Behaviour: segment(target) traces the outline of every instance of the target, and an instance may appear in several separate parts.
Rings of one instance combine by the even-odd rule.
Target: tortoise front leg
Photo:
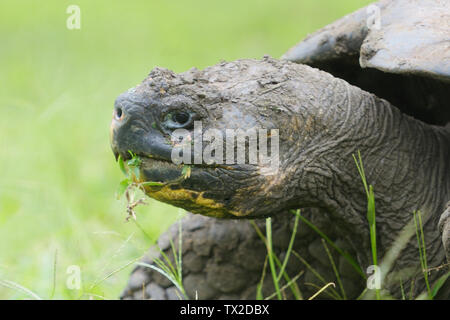
[[[178,252],[179,224],[182,223],[182,263],[183,283],[188,299],[256,299],[256,286],[262,271],[266,254],[264,243],[259,238],[251,225],[248,221],[226,220],[220,220],[197,215],[189,214],[180,221],[175,223],[159,238],[158,245],[175,267],[173,252],[170,242],[174,243],[175,251]],[[129,283],[121,295],[121,299],[138,299],[175,300],[184,298],[176,287],[165,277],[159,273],[147,267],[137,266],[132,273]],[[153,258],[157,257],[164,260],[159,251],[154,249],[143,262],[155,265]]]
[[[182,227],[182,256],[183,284],[189,299],[256,299],[257,286],[261,280],[264,267],[266,267],[262,290],[263,298],[272,297],[275,291],[269,266],[266,262],[267,251],[264,243],[249,220],[222,220],[188,213],[181,221]],[[328,256],[318,235],[304,224],[300,223],[296,235],[293,248],[296,254],[291,254],[285,271],[291,280],[295,278],[302,298],[309,298],[328,282],[336,282]],[[127,286],[121,295],[122,299],[179,299],[183,296],[170,281],[159,273],[147,267],[137,266],[133,271]],[[293,231],[295,216],[287,213],[272,218],[272,237],[274,253],[282,262]],[[355,298],[363,291],[363,283],[357,273],[351,268],[344,258],[332,253],[339,270],[348,298]],[[170,243],[171,239],[178,253],[179,222],[175,222],[160,238],[158,242],[159,247],[175,266]],[[301,212],[330,236],[339,245],[345,246],[343,240],[331,230],[326,230],[331,226],[324,214],[310,210]],[[158,250],[153,249],[142,262],[154,265],[155,257],[163,258]],[[284,298],[295,298],[290,287],[282,288],[286,282],[283,278],[280,285]],[[305,259],[311,268],[322,276],[322,281],[296,257],[298,255]],[[265,219],[254,220],[261,233],[265,236]],[[318,298],[333,298],[328,288]]]

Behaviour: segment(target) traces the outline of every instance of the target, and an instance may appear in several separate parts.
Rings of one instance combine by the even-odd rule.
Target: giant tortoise
[[[117,98],[111,126],[111,145],[115,155],[128,160],[130,151],[141,158],[139,182],[155,182],[141,185],[148,196],[192,212],[182,219],[183,283],[189,298],[210,299],[254,299],[261,279],[263,297],[271,297],[274,289],[266,259],[267,252],[263,240],[264,218],[271,217],[274,252],[281,260],[286,253],[296,217],[291,210],[301,209],[302,221],[299,225],[286,273],[298,286],[298,293],[282,287],[285,297],[309,297],[328,282],[340,283],[343,290],[328,288],[319,295],[323,298],[358,298],[365,288],[373,260],[367,211],[369,187],[365,188],[353,156],[360,154],[367,183],[372,186],[375,200],[377,256],[383,266],[382,297],[417,297],[427,288],[424,273],[431,286],[448,271],[446,257],[449,253],[450,201],[450,16],[450,2],[440,0],[385,0],[359,10],[310,35],[278,60],[265,56],[261,60],[245,59],[222,63],[200,70],[194,69],[178,74],[163,68],[154,68],[142,83]],[[169,280],[150,268],[138,265],[122,295],[123,299],[179,299],[180,293]],[[177,247],[178,223],[159,239],[159,247],[169,255],[171,238]],[[238,151],[232,134],[245,131],[249,135],[240,140],[244,148],[244,162],[225,156]],[[250,154],[251,142],[267,142],[268,156],[255,158]],[[196,147],[194,140],[209,130],[217,135]],[[441,288],[437,297],[449,298],[448,280]],[[143,260],[150,265],[158,255],[157,251]],[[359,274],[349,260],[352,255],[361,268]],[[270,133],[265,138],[252,136],[255,131]],[[196,161],[196,155],[209,154],[209,158]],[[189,154],[182,148],[193,145],[194,153]],[[277,162],[277,168],[270,167],[268,159]],[[184,161],[174,161],[173,154],[183,157]],[[219,139],[220,134],[234,143]],[[259,144],[256,151],[265,151]]]

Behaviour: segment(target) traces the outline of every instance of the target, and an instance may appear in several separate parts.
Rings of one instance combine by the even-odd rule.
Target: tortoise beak
[[[131,157],[129,151],[141,156],[163,160],[167,161],[171,161],[172,146],[169,141],[159,130],[152,128],[151,123],[155,122],[154,117],[145,105],[132,94],[127,92],[119,96],[116,100],[112,116],[110,128],[110,142],[113,153],[117,161],[119,154],[125,161]]]
[[[111,148],[113,153],[115,157],[115,160],[118,161],[119,155],[116,144],[114,143],[115,141],[115,132],[117,129],[117,125],[115,119],[115,114],[116,110],[114,110],[113,114],[113,118],[111,122],[110,127],[109,135]]]

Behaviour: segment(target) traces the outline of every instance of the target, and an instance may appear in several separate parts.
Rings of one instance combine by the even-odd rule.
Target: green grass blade
[[[400,284],[401,294],[402,300],[406,300],[406,296],[405,293],[402,279],[400,279]]]
[[[377,251],[376,228],[375,205],[374,191],[372,185],[369,186],[368,202],[368,206],[367,217],[369,224],[369,231],[371,244],[371,248],[373,263],[373,265],[378,266],[377,257]],[[376,297],[377,300],[381,300],[380,289],[375,289]]]
[[[119,199],[122,197],[126,190],[129,186],[131,183],[131,181],[127,178],[123,180],[119,183],[119,184],[118,188],[116,192],[116,198]]]
[[[182,225],[180,220],[179,225],[179,245],[178,262],[178,272],[180,276],[180,279],[182,279]]]
[[[295,256],[306,266],[308,270],[312,272],[314,276],[318,279],[325,285],[328,283],[308,262],[295,251],[293,251],[294,256]],[[337,291],[333,288],[331,288],[330,292],[327,291],[326,293],[333,298],[337,300],[342,300],[342,298]],[[318,290],[319,289],[321,288],[317,286]],[[311,285],[315,286],[312,284],[311,284]]]
[[[187,300],[187,296],[183,293],[184,291],[184,290],[176,280],[173,276],[173,275],[158,267],[146,263],[140,262],[136,263],[141,266],[149,268],[154,270],[160,273],[161,274],[173,283],[182,294],[186,296],[185,297]]]
[[[176,274],[176,270],[170,262],[168,262],[164,257],[164,260],[159,258],[155,258],[154,261],[157,266],[162,269],[168,273],[172,275],[174,275]],[[175,276],[174,278],[176,279]],[[167,261],[164,261],[165,260]]]
[[[176,274],[171,269],[163,260],[159,258],[155,258],[153,261],[156,266],[157,267],[162,270],[166,273],[174,277],[173,278],[175,281],[176,279],[177,278],[173,275]]]
[[[156,258],[152,261],[157,265],[156,266],[148,265],[150,264],[140,263],[140,265],[148,267],[160,273],[174,283],[185,299],[188,299],[188,295],[185,291],[183,284],[182,269],[182,231],[181,220],[179,226],[178,249],[178,253],[175,247],[173,242],[170,238],[170,243],[175,263],[175,267],[168,257],[161,249],[159,251],[162,257],[163,258]]]
[[[96,287],[101,283],[103,282],[118,272],[119,272],[142,258],[142,256],[140,256],[132,260],[120,267],[107,274],[106,276],[99,280],[95,282],[90,286],[89,290],[91,290]]]
[[[292,250],[298,225],[300,213],[300,210],[296,210],[295,215],[296,215],[294,223],[294,228],[292,232],[290,240],[286,254],[284,260],[277,278],[277,281],[280,281],[281,278],[284,273],[286,267]]]
[[[324,291],[329,287],[332,286],[334,289],[335,285],[335,284],[331,282],[329,283],[328,283],[317,291],[314,295],[309,298],[308,299],[308,300],[312,300],[322,293]]]
[[[119,167],[123,174],[127,177],[129,176],[127,169],[126,170],[125,165],[122,157],[119,154],[118,161]]]
[[[53,267],[52,287],[51,293],[49,298],[51,301],[54,297],[56,289],[56,278],[57,266],[57,262],[58,250],[56,249],[55,251]]]
[[[299,273],[293,278],[289,281],[282,287],[280,288],[280,292],[284,292],[287,288],[292,286],[304,272],[303,270]],[[269,300],[276,296],[277,294],[277,292],[274,292],[274,293],[265,298],[265,300]]]
[[[298,217],[313,230],[323,238],[332,247],[341,255],[345,258],[363,279],[366,279],[366,276],[359,265],[348,253],[344,251],[334,244],[334,242],[319,229],[307,219],[301,215]]]
[[[369,188],[368,188],[364,170],[363,164],[360,152],[360,150],[358,150],[358,161],[353,153],[353,155],[352,155],[356,164],[358,171],[362,179],[362,180],[366,194],[369,196]]]
[[[271,218],[267,218],[266,221],[266,225],[267,245],[267,249],[269,260],[269,264],[272,276],[275,289],[279,300],[282,300],[282,297],[279,286],[279,281],[277,280],[277,276],[275,267],[273,250],[272,243],[272,233],[271,222]]]
[[[425,241],[424,238],[422,221],[421,216],[421,212],[419,211],[414,211],[413,214],[414,218],[414,222],[416,230],[416,235],[418,244],[419,254],[419,258],[421,263],[422,271],[425,281],[429,300],[430,299],[432,299],[432,295],[430,286],[428,278],[428,272]]]
[[[368,290],[367,286],[356,299],[356,300],[360,300],[363,299],[366,295]]]
[[[151,181],[146,181],[148,182],[143,182],[138,185],[145,187],[146,186],[162,186],[165,184],[161,182]]]
[[[176,276],[178,281],[179,281],[180,285],[183,289],[183,294],[186,296],[182,282],[182,229],[181,220],[179,223],[179,227],[178,248],[178,254],[177,254],[174,246],[171,241],[172,247],[172,249],[174,256],[177,272]]]
[[[137,221],[133,219],[134,222],[136,226],[149,241],[153,243],[156,241],[155,238],[150,236],[145,230]]]
[[[333,269],[335,275],[339,286],[341,290],[342,296],[344,300],[347,300],[347,297],[341,280],[340,275],[337,268],[333,258],[329,249],[327,245],[326,246],[326,241],[323,239],[321,239],[324,247],[329,259]]]
[[[369,230],[371,246],[373,265],[377,266],[378,264],[377,259],[376,222],[375,199],[374,195],[373,186],[371,185],[368,186],[365,173],[362,159],[360,151],[358,149],[358,160],[353,153],[353,157],[359,173],[366,193],[367,199],[367,218],[369,225]],[[376,296],[377,300],[381,299],[380,293],[380,289],[375,289]]]
[[[256,300],[263,300],[262,288],[265,277],[267,265],[268,259],[268,255],[266,255],[264,264],[262,273],[261,278],[257,286],[256,293]]]
[[[172,274],[176,274],[177,270],[173,265],[172,263],[166,254],[161,250],[160,251],[160,252],[162,256],[165,261],[163,264],[168,266],[169,269]],[[173,249],[173,244],[170,240],[171,244],[171,245]],[[162,258],[161,261],[163,261]]]
[[[40,297],[35,293],[29,289],[24,287],[21,285],[15,282],[8,280],[1,280],[0,278],[0,285],[13,290],[24,294],[36,300],[42,300],[42,298]]]
[[[182,170],[182,175],[184,179],[188,179],[190,177],[192,168],[191,167],[190,165],[183,165]]]
[[[406,226],[404,226],[384,255],[380,262],[379,268],[380,272],[380,282],[383,283],[387,274],[388,274],[399,257],[400,257],[402,252],[409,242],[414,235],[415,231],[413,218]],[[373,299],[373,290],[368,290],[364,296],[364,298],[369,299]],[[413,288],[413,286],[410,287]]]
[[[420,232],[422,247],[423,255],[422,253],[423,258],[424,274],[426,284],[430,299],[432,299],[432,294],[428,277],[428,266],[426,250],[425,240],[423,228],[422,217],[420,210],[418,213],[418,217]]]
[[[292,283],[290,287],[291,290],[296,300],[302,300],[302,295],[296,283]],[[267,240],[265,236],[264,236],[259,228],[252,219],[250,222],[254,228],[257,233],[257,234],[266,246],[267,249]],[[276,255],[272,255],[278,267],[281,269],[282,265],[280,261]],[[286,272],[282,272],[284,277],[287,282],[291,282],[291,280],[289,276]]]
[[[450,272],[448,272],[442,276],[437,280],[433,286],[432,290],[431,291],[431,297],[434,298],[442,287],[446,282],[450,275]]]

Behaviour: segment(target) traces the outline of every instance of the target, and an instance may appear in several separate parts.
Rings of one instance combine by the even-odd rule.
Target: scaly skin
[[[371,252],[366,214],[367,200],[352,154],[361,152],[368,183],[375,188],[378,256],[382,258],[403,228],[411,221],[413,211],[421,210],[423,217],[429,267],[445,263],[445,254],[438,226],[438,221],[450,196],[450,134],[446,129],[429,125],[403,114],[388,102],[317,69],[284,61],[266,58],[261,61],[243,60],[219,64],[200,71],[194,69],[178,75],[165,69],[155,68],[143,83],[119,97],[116,103],[116,115],[112,125],[112,147],[114,152],[126,158],[128,149],[142,156],[143,164],[141,174],[145,181],[161,181],[165,185],[145,187],[149,196],[196,213],[223,218],[254,218],[277,215],[289,209],[316,207],[332,222],[357,254],[358,261],[364,268],[371,264]],[[280,151],[280,170],[274,175],[262,174],[262,165],[193,166],[190,179],[181,179],[181,167],[170,162],[170,155],[173,145],[170,141],[170,134],[174,129],[167,122],[167,111],[188,113],[202,121],[203,129],[214,128],[219,130],[256,128],[279,129]],[[412,277],[420,268],[415,238],[412,238],[395,263],[394,270],[412,269],[411,273],[403,273],[403,279]]]
[[[170,245],[170,238],[177,247],[178,241],[179,222],[182,224],[183,282],[189,298],[194,300],[197,291],[198,299],[256,299],[256,286],[261,280],[267,251],[264,244],[249,221],[211,219],[198,215],[189,214],[160,237],[158,244],[165,254],[173,260],[173,254]],[[328,282],[338,283],[330,266],[329,259],[318,235],[304,224],[300,223],[294,243],[293,251],[307,261],[326,281],[322,282],[292,253],[286,270],[291,279],[298,275],[297,283],[303,298],[309,298]],[[134,269],[127,287],[122,294],[121,299],[179,299],[181,295],[173,284],[164,277],[150,268],[139,266]],[[288,245],[294,224],[294,215],[283,212],[272,221],[274,251],[278,257],[282,259]],[[339,271],[347,296],[354,299],[362,292],[364,282],[361,276],[350,266],[346,260],[329,247]],[[337,240],[337,233],[326,226],[326,220],[317,215],[312,215],[310,209],[301,214],[311,219],[321,228],[327,230],[327,234],[343,248],[350,247],[341,240]],[[263,284],[263,297],[268,297],[275,292],[269,267],[267,264]],[[151,264],[154,256],[162,258],[158,251],[152,251],[144,261]],[[329,288],[316,298],[331,299],[333,292]],[[255,221],[261,232],[265,234],[264,221]],[[288,288],[282,291],[285,296],[293,299],[292,290]],[[304,283],[313,283],[315,287]],[[336,288],[336,292],[341,293],[340,289]]]

